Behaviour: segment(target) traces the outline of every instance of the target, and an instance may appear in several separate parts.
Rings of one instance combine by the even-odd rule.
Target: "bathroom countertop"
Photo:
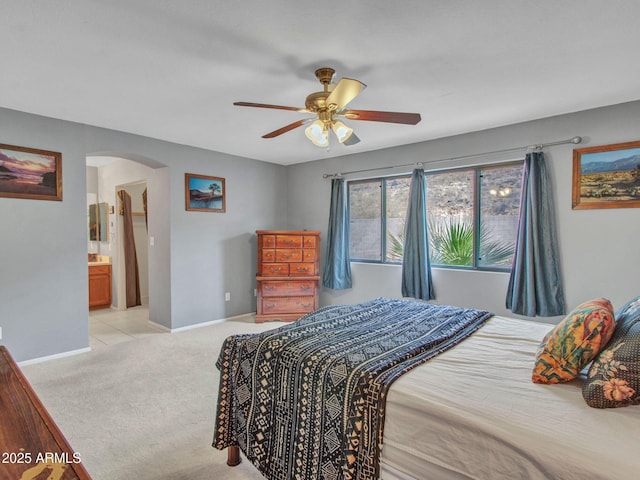
[[[111,257],[109,256],[99,255],[95,255],[95,260],[91,261],[92,260],[88,261],[88,265],[90,266],[107,265],[111,265]]]

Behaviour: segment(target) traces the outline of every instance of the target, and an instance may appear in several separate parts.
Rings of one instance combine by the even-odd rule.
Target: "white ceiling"
[[[293,0],[179,0],[3,0],[0,18],[0,106],[128,132],[285,165],[416,142],[590,108],[640,99],[640,0],[327,0],[320,2]],[[415,126],[349,121],[362,142],[349,148],[334,141],[329,151],[310,144],[301,127],[270,140],[260,136],[308,115],[296,112],[232,106],[234,100],[304,107],[305,95],[322,89],[313,72],[320,65],[336,68],[336,78],[356,78],[369,86],[348,106],[355,109],[418,112],[423,120]]]

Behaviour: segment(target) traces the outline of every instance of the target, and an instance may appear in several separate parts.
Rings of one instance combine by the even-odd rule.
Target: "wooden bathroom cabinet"
[[[111,287],[112,283],[112,272],[110,263],[103,265],[89,265],[89,309],[93,310],[105,308],[110,308],[112,300],[112,291]]]

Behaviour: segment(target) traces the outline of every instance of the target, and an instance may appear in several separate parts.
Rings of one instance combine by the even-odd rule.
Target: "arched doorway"
[[[140,256],[138,264],[140,275],[141,298],[144,305],[148,305],[149,321],[164,328],[169,328],[170,322],[169,303],[165,298],[170,296],[170,280],[157,274],[157,281],[151,280],[152,272],[166,272],[169,261],[168,241],[169,223],[168,200],[168,167],[158,167],[158,162],[129,155],[110,152],[106,153],[87,155],[87,198],[93,197],[100,203],[108,203],[109,213],[108,218],[109,234],[106,241],[89,242],[89,254],[93,251],[102,255],[108,255],[112,261],[112,309],[122,310],[126,309],[124,290],[125,277],[122,244],[123,223],[119,211],[118,190],[126,190],[136,199],[134,211],[134,225],[138,238],[136,242]],[[142,197],[143,191],[146,197],[148,215],[145,214]],[[153,249],[155,239],[160,239],[161,249]],[[92,187],[96,192],[89,192]]]

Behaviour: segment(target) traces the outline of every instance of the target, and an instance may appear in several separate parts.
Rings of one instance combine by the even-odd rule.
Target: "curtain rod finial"
[[[578,144],[582,142],[582,137],[578,136],[575,136],[571,138],[571,142],[574,144]]]

